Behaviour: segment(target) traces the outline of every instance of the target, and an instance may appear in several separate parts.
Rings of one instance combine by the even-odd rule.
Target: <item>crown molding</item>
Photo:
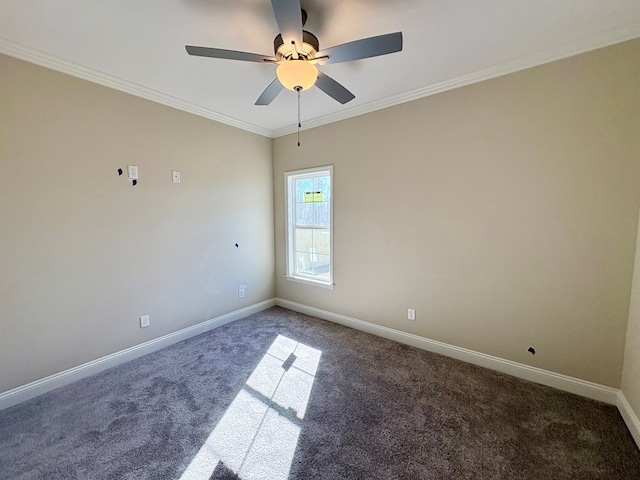
[[[410,91],[402,93],[305,121],[301,130],[307,130],[354,117],[494,78],[530,68],[640,37],[640,20],[622,26],[612,30],[528,55],[484,69]],[[0,52],[7,55],[142,98],[266,137],[275,138],[295,133],[297,128],[295,124],[272,130],[221,114],[212,110],[164,93],[90,68],[8,39],[0,37]]]
[[[305,121],[301,130],[307,130],[315,128],[422,98],[505,75],[559,60],[640,37],[640,22],[633,22],[613,30],[548,49],[487,68],[441,82],[347,109],[331,114]],[[272,138],[276,138],[286,135],[295,133],[298,125],[291,125],[272,131]]]
[[[271,130],[224,115],[209,109],[164,93],[81,65],[63,58],[42,51],[0,36],[0,52],[7,55],[97,84],[104,86],[170,107],[180,110],[221,123],[267,137],[272,137]]]

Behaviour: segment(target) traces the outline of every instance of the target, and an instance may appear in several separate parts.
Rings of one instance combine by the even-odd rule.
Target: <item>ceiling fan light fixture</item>
[[[293,91],[298,89],[305,90],[314,85],[318,76],[318,70],[315,65],[304,60],[298,59],[300,60],[290,60],[282,62],[277,68],[276,73],[281,84],[286,88]]]

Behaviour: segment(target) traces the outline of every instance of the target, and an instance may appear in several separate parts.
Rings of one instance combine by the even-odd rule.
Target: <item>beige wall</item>
[[[640,40],[636,40],[301,133],[303,146],[298,149],[293,135],[274,140],[276,263],[276,295],[283,298],[452,344],[614,387],[620,386],[640,195]],[[327,164],[334,164],[335,290],[326,290],[285,280],[283,171]],[[417,309],[417,321],[407,321],[407,307]],[[538,350],[534,357],[526,351],[531,344]]]
[[[0,223],[3,237],[0,252],[0,392],[273,296],[274,292],[273,198],[275,202],[276,294],[280,297],[483,352],[616,387],[620,386],[640,195],[640,44],[637,40],[302,133],[301,149],[290,135],[273,141],[0,55]],[[335,165],[335,290],[324,290],[284,280],[283,171],[327,164]],[[640,410],[640,323],[640,286],[632,297],[623,390],[636,412]],[[140,166],[140,184],[135,187],[114,172],[130,163]],[[183,182],[176,186],[169,181],[171,169],[182,170]],[[151,314],[151,328],[138,329],[138,315]],[[245,300],[236,299],[240,282],[249,286]],[[417,322],[406,321],[406,308],[417,309]],[[530,344],[538,349],[535,358],[525,351]]]
[[[274,297],[273,230],[271,140],[0,55],[0,222],[3,237],[0,252],[0,392],[153,338],[269,298]],[[138,165],[141,179],[135,188],[115,171],[130,164]],[[150,313],[151,327],[139,329],[138,315]],[[237,299],[237,288],[242,282],[248,286],[246,299]],[[182,172],[182,184],[170,183],[173,168]]]
[[[638,242],[636,248],[636,253],[633,277],[631,299],[627,331],[623,373],[622,380],[622,391],[637,417],[640,416],[640,235],[638,235]]]

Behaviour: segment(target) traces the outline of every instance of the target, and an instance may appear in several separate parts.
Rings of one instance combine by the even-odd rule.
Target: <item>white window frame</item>
[[[321,287],[333,289],[334,269],[333,213],[334,195],[333,197],[334,186],[333,165],[284,172],[285,208],[285,219],[286,233],[285,237],[286,249],[286,271],[285,276],[288,280]],[[325,176],[328,174],[330,179],[329,232],[329,241],[330,273],[328,281],[323,280],[302,274],[296,272],[295,250],[295,204],[296,197],[293,188],[295,180],[299,178],[307,178],[317,176]]]

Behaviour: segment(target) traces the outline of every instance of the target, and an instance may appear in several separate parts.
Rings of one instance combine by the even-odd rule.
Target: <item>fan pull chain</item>
[[[300,87],[296,87],[297,95],[298,119],[297,138],[297,146],[300,147],[300,132],[301,125],[300,104],[300,95],[301,89]]]

